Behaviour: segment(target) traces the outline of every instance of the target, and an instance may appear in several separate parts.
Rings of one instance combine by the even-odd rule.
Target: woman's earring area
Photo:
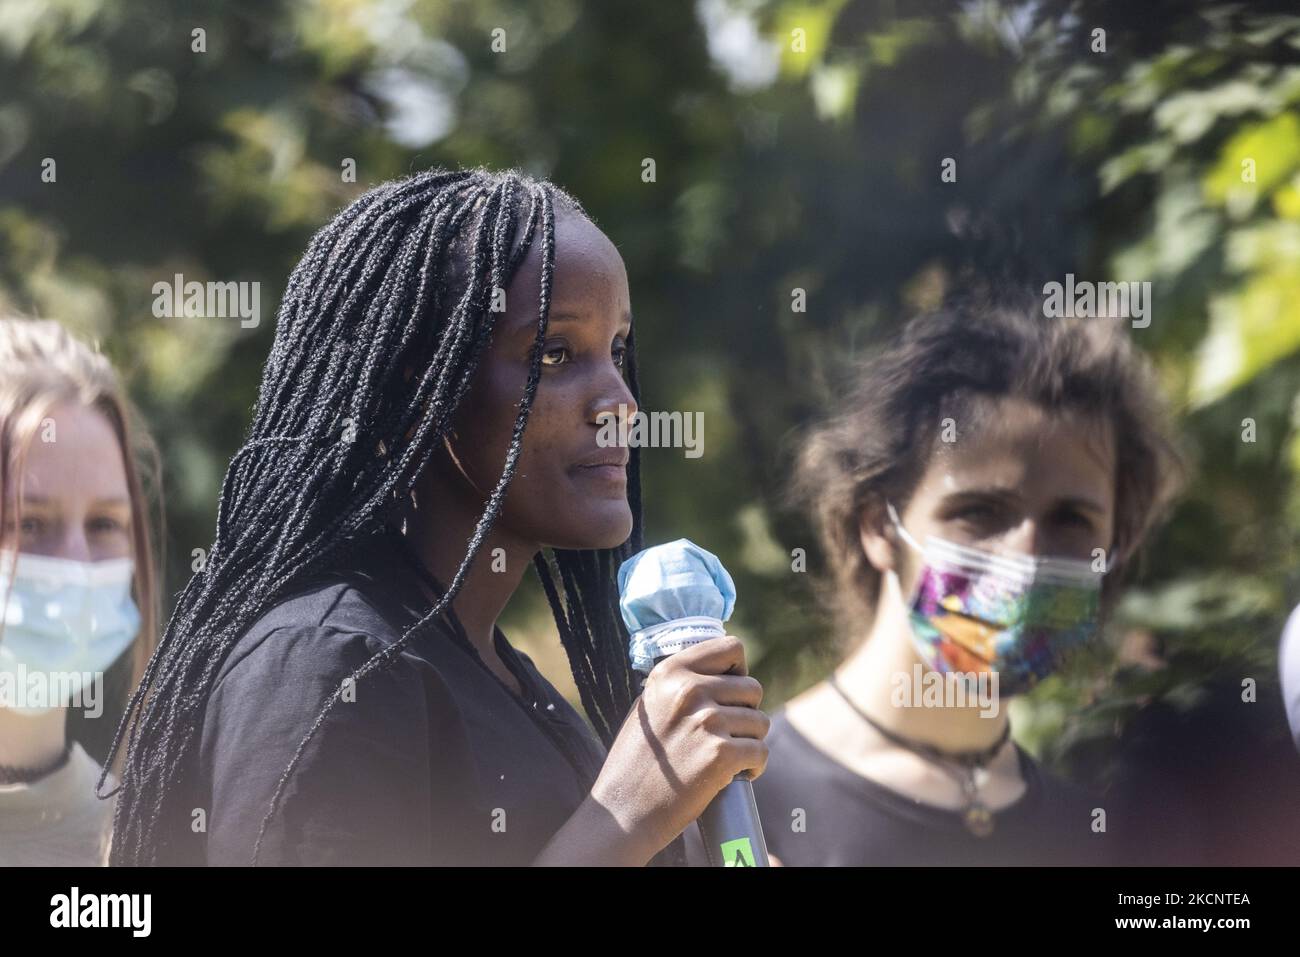
[[[468,485],[480,496],[486,499],[487,493],[480,489],[470,476],[457,454],[452,443],[460,441],[454,429],[449,429],[443,437],[443,445],[455,469]]]

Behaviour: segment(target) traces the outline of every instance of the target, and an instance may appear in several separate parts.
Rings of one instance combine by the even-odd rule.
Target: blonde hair
[[[131,539],[135,566],[133,592],[141,617],[141,628],[133,646],[130,689],[139,684],[158,638],[158,593],[149,513],[142,475],[151,479],[151,491],[161,513],[161,499],[155,480],[159,473],[157,449],[145,430],[137,426],[137,418],[108,359],[73,336],[55,321],[0,317],[0,551],[18,548],[17,540],[6,541],[10,483],[22,476],[29,444],[52,408],[62,403],[80,405],[101,412],[115,433],[122,453],[131,507]],[[15,495],[15,507],[21,511],[21,500]]]

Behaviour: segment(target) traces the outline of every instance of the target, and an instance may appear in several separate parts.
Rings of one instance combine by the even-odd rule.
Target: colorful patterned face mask
[[[999,555],[930,536],[923,549],[903,527],[891,503],[887,512],[902,538],[924,558],[910,606],[910,622],[914,643],[923,662],[935,672],[977,674],[996,670],[1000,695],[1021,694],[1058,669],[1066,654],[1087,643],[1096,634],[1102,574],[1086,561],[1018,555]]]

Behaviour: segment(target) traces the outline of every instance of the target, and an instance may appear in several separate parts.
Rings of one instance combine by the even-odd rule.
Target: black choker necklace
[[[881,735],[895,745],[913,752],[937,765],[956,780],[962,789],[966,804],[962,812],[963,821],[969,832],[979,837],[987,837],[994,831],[994,815],[979,798],[974,778],[975,771],[984,767],[1003,747],[1010,735],[1009,720],[998,740],[990,747],[976,751],[948,752],[920,742],[911,741],[883,727],[863,711],[845,692],[832,671],[828,682],[851,709]]]
[[[63,766],[67,760],[71,749],[71,741],[67,740],[59,755],[49,764],[38,767],[15,766],[0,764],[0,786],[28,783],[36,781],[57,770]]]

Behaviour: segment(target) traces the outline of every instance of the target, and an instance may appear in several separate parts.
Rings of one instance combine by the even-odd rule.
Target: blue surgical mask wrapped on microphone
[[[620,609],[629,631],[632,663],[637,671],[648,675],[657,660],[695,644],[726,634],[723,623],[733,614],[736,595],[734,583],[717,557],[684,538],[642,551],[623,563],[619,570]],[[750,779],[743,772],[721,789],[698,818],[699,830],[711,866],[771,866]]]
[[[699,642],[726,634],[723,624],[733,613],[736,595],[734,582],[716,556],[686,539],[681,539],[644,550],[622,563],[618,575],[621,614],[631,635],[631,650],[634,669],[648,674],[657,659]]]

